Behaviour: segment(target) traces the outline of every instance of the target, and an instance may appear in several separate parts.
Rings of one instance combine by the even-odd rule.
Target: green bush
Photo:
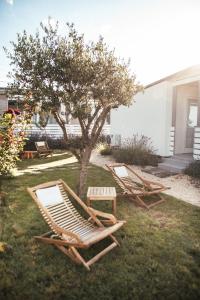
[[[198,161],[195,161],[189,164],[189,165],[185,170],[185,174],[186,174],[195,178],[196,178],[200,179],[200,160],[196,160]]]
[[[112,149],[109,147],[107,147],[105,148],[100,151],[101,156],[102,155],[111,155],[112,153]]]
[[[96,149],[98,150],[101,155],[110,155],[112,154],[112,150],[110,145],[106,143],[99,143],[98,145],[97,143]]]
[[[124,145],[120,147],[120,148],[113,151],[113,155],[116,161],[120,163],[134,164],[143,166],[148,165],[157,166],[158,162],[160,161],[160,157],[156,155],[151,142],[150,139],[144,136],[138,137],[140,136],[136,135],[131,139],[127,139],[124,144]]]

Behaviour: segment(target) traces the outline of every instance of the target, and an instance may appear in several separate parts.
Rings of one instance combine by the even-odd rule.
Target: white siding
[[[8,108],[8,103],[7,99],[5,95],[0,95],[0,115],[4,113]]]
[[[27,130],[28,134],[40,134],[49,135],[53,137],[62,137],[63,135],[63,134],[62,130],[58,124],[49,124],[42,130],[39,129],[36,125],[32,124],[32,126]],[[80,125],[76,124],[66,124],[67,133],[73,135],[81,136],[81,130]],[[110,133],[110,125],[106,124],[103,126],[102,133],[104,135],[109,135]]]
[[[113,110],[111,116],[111,134],[121,134],[122,139],[131,137],[134,134],[144,135],[151,138],[154,147],[159,155],[166,156],[170,156],[170,136],[171,124],[172,112],[171,114],[172,106],[172,86],[166,82],[162,82],[158,84],[148,88],[142,93],[137,94],[135,98],[135,103],[129,107],[121,107],[116,110]]]

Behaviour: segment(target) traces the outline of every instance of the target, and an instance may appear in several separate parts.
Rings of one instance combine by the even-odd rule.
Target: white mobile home
[[[138,93],[135,98],[135,102],[129,107],[122,107],[112,111],[111,118],[111,135],[121,134],[122,139],[129,138],[135,134],[144,135],[152,139],[154,147],[159,155],[164,156],[172,156],[175,154],[189,154],[193,155],[194,159],[200,159],[200,64],[184,70],[147,85],[143,92]]]
[[[6,94],[6,89],[2,87],[2,89],[0,86],[0,115],[3,114],[7,109],[8,111],[8,102]]]
[[[63,135],[62,129],[60,127],[52,115],[50,115],[47,126],[43,129],[42,129],[37,125],[39,120],[39,115],[35,114],[32,119],[32,123],[30,129],[27,130],[29,134],[33,134],[48,135],[52,137],[59,137]],[[21,105],[20,104],[20,100],[14,97],[12,98],[8,98],[7,93],[7,89],[2,87],[0,87],[0,115],[1,115],[10,108],[17,109],[22,109]],[[65,125],[67,129],[68,134],[71,135],[75,135],[79,136],[82,134],[81,131],[80,125],[77,119],[69,118],[64,106],[61,103],[60,112],[60,113],[65,120],[66,118],[66,123]],[[104,125],[102,129],[102,134],[106,136],[111,134],[110,133],[110,116],[109,114]]]

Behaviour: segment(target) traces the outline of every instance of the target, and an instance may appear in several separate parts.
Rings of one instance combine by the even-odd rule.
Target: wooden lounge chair
[[[164,190],[169,189],[168,188],[157,182],[150,181],[143,178],[134,171],[128,166],[125,164],[113,164],[111,165],[106,165],[106,166],[111,172],[114,178],[123,191],[123,195],[128,196],[131,200],[136,201],[139,205],[148,209],[164,201],[166,201],[165,200],[161,194]],[[157,195],[157,199],[152,202],[148,204],[148,203],[144,201],[144,197],[148,196],[152,196],[150,195]]]
[[[50,155],[52,156],[53,151],[51,149],[50,150],[46,141],[37,141],[36,143],[35,141],[36,150],[37,148],[38,155],[41,159],[41,157],[46,157]]]
[[[45,243],[54,245],[75,262],[79,264],[83,264],[89,271],[91,265],[119,244],[117,240],[113,235],[126,221],[119,221],[111,214],[104,213],[87,206],[73,191],[71,188],[60,179],[60,180],[45,183],[28,189],[28,191],[37,204],[45,220],[48,224],[52,231],[39,236],[35,236],[36,239]],[[88,261],[83,258],[77,249],[82,248],[88,248],[92,245],[108,237],[113,241],[110,245]],[[89,219],[82,217],[73,204],[73,201],[79,204],[89,217]],[[97,216],[103,217],[110,221],[110,227],[104,227],[104,226]]]

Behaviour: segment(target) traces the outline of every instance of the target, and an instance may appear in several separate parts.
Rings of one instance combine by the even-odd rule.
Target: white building
[[[62,130],[58,124],[57,123],[53,116],[50,116],[49,119],[47,126],[42,130],[37,126],[39,118],[39,116],[38,115],[34,115],[32,120],[32,124],[30,128],[31,129],[28,129],[29,134],[35,134],[48,135],[52,137],[58,137],[63,136],[63,134]],[[0,115],[1,115],[10,108],[22,108],[19,106],[20,102],[15,99],[8,99],[7,95],[6,94],[6,88],[0,87]],[[66,115],[64,106],[61,105],[60,113],[64,116],[62,117],[66,117],[66,123],[67,133],[70,135],[81,135],[81,129],[79,123],[77,119],[70,119],[69,121]],[[108,115],[108,116],[102,130],[102,135],[106,135],[104,136],[110,135],[110,115]]]
[[[0,87],[0,115],[4,113],[8,108],[8,102],[6,94],[6,89],[2,87]]]
[[[155,149],[157,149],[157,154],[164,156],[172,156],[175,154],[192,154],[195,160],[200,158],[200,65],[196,65],[147,85],[143,92],[138,93],[135,98],[135,102],[129,107],[122,107],[112,111],[111,118],[111,135],[121,134],[122,139],[129,138],[135,134],[144,135],[151,138]]]

